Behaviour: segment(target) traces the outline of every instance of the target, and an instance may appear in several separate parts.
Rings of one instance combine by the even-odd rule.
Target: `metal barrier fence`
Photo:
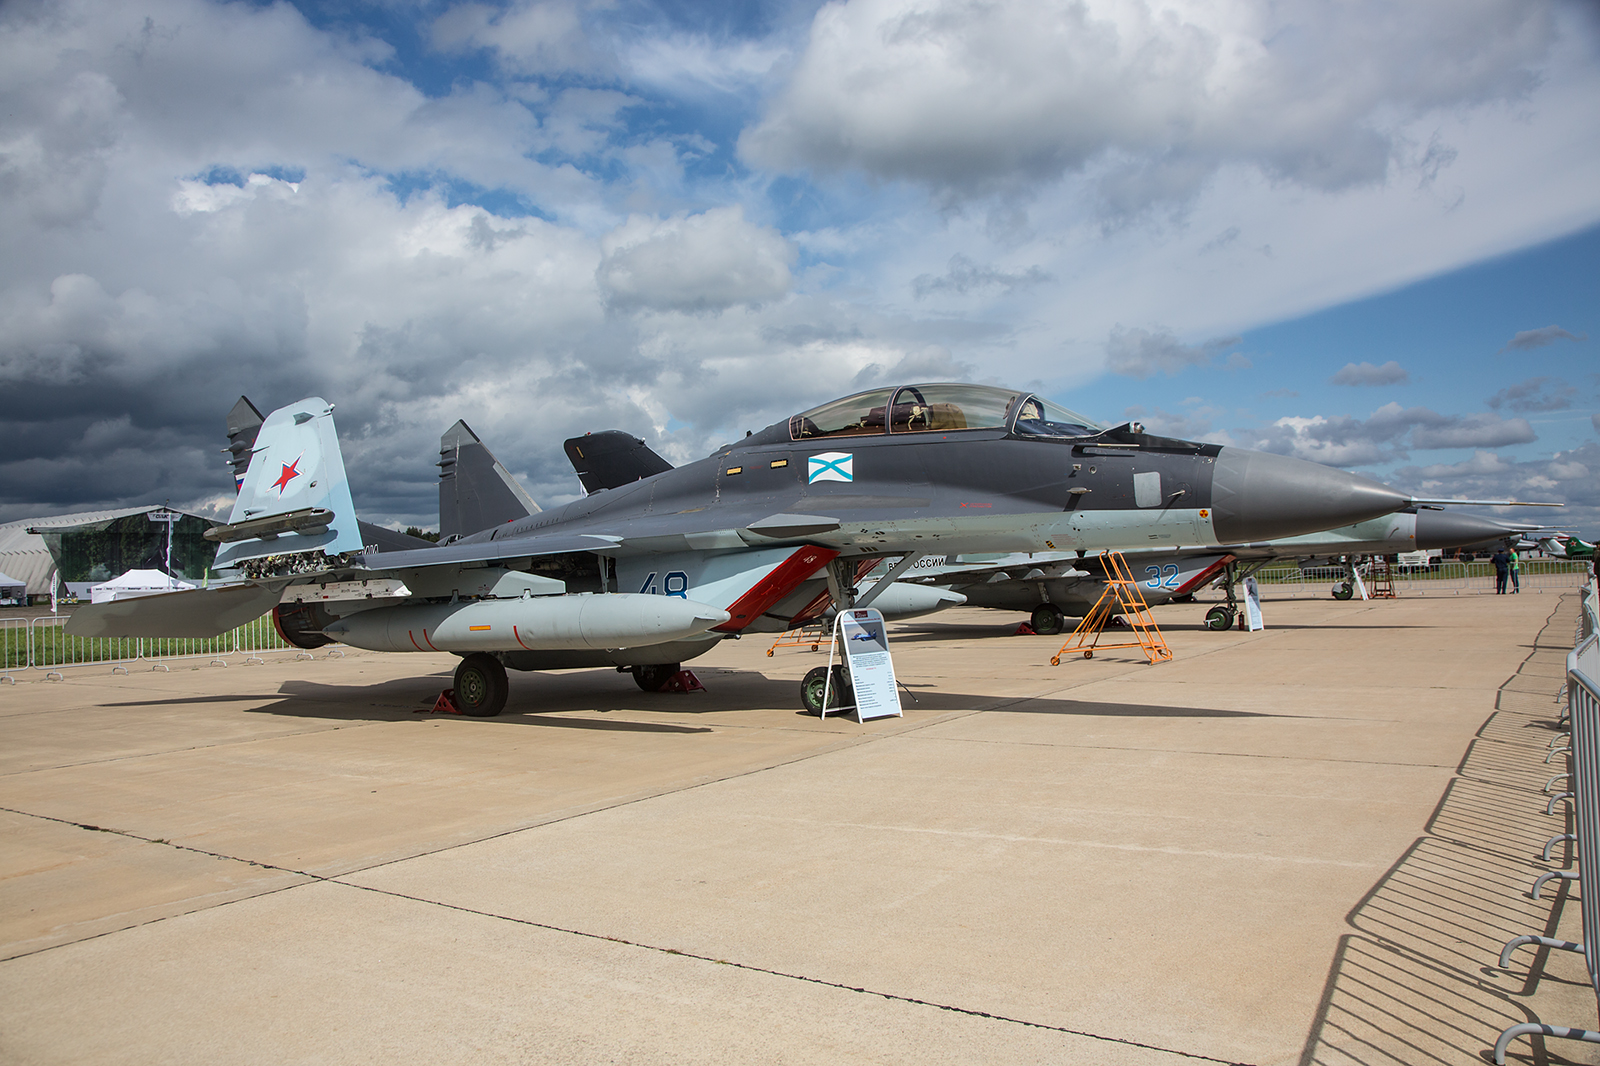
[[[13,671],[26,669],[28,664],[28,629],[27,620],[20,618],[0,618],[0,683],[16,684],[15,679],[12,675]]]
[[[1390,565],[1397,594],[1407,596],[1493,594],[1497,578],[1493,566],[1486,562],[1463,563],[1451,561],[1434,567]],[[1255,575],[1263,595],[1278,598],[1326,598],[1347,580],[1347,572],[1343,566],[1294,567],[1265,567]],[[1538,594],[1553,590],[1564,590],[1584,585],[1589,579],[1588,563],[1569,560],[1528,560],[1522,562],[1518,582],[1521,591]],[[1372,577],[1370,564],[1364,564],[1357,570],[1370,587]]]
[[[311,653],[288,644],[278,634],[269,613],[227,633],[211,638],[84,638],[64,632],[67,616],[46,616],[29,620],[17,618],[0,619],[0,683],[16,683],[16,674],[30,670],[44,671],[46,679],[60,680],[64,669],[106,665],[114,672],[126,673],[133,664],[146,665],[155,670],[167,670],[174,661],[202,659],[223,667],[234,661],[263,663],[262,653],[294,651],[297,658],[315,658]],[[334,644],[325,652],[328,656],[343,657],[343,649]]]
[[[1552,810],[1558,800],[1565,799],[1571,804],[1575,833],[1558,835],[1545,845],[1545,855],[1560,840],[1574,840],[1580,867],[1584,869],[1600,855],[1600,635],[1596,612],[1600,609],[1600,589],[1591,581],[1581,597],[1580,630],[1588,633],[1567,657],[1566,700],[1571,739],[1569,748],[1570,772],[1552,778],[1546,789],[1565,776],[1572,790],[1552,798],[1546,810]],[[1507,942],[1498,963],[1503,970],[1509,966],[1511,954],[1519,947],[1529,945],[1583,953],[1597,1004],[1600,1008],[1600,892],[1591,884],[1580,891],[1583,943],[1574,943],[1536,935],[1520,935]],[[1534,1035],[1600,1043],[1600,1031],[1541,1023],[1523,1023],[1503,1030],[1494,1049],[1494,1063],[1504,1066],[1509,1045],[1519,1036]],[[1538,898],[1540,887],[1549,879],[1581,880],[1577,873],[1564,870],[1545,873],[1534,884],[1532,896]]]

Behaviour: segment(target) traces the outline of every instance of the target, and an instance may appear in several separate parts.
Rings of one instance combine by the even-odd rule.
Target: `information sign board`
[[[886,627],[881,613],[873,607],[840,612],[836,619],[835,640],[842,642],[843,654],[853,689],[857,716],[860,721],[903,714],[887,640]]]
[[[1261,605],[1259,586],[1254,576],[1249,576],[1244,579],[1245,603],[1245,613],[1249,631],[1254,632],[1264,630],[1264,624]]]

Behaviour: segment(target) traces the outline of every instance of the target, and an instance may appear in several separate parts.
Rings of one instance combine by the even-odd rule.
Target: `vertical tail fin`
[[[323,565],[319,557],[361,552],[363,544],[332,417],[332,406],[319,397],[310,397],[272,412],[261,423],[229,522],[206,532],[207,538],[223,543],[215,563],[219,569],[268,556],[311,555],[293,567]]]
[[[540,512],[540,508],[510,473],[495,457],[464,421],[459,420],[440,437],[439,514],[441,543]]]
[[[227,427],[229,462],[233,472],[236,494],[241,491],[253,451],[254,445],[264,419],[262,415],[246,397],[241,396],[229,413],[227,419]]]

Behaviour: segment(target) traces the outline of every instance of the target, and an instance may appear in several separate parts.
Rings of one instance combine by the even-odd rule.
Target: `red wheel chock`
[[[413,713],[439,713],[457,715],[464,713],[458,709],[453,702],[455,691],[451,688],[442,691],[430,709],[413,711]]]
[[[685,669],[679,671],[670,677],[663,686],[661,691],[684,693],[696,691],[705,691],[705,688],[692,671]]]
[[[1013,635],[1020,636],[1026,636],[1037,635],[1036,630],[1032,627],[1030,623],[1025,621],[1019,624]]]

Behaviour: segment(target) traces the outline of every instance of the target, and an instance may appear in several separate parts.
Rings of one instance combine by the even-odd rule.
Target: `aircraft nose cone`
[[[1375,481],[1316,463],[1247,449],[1223,447],[1217,456],[1212,488],[1213,527],[1220,543],[1253,543],[1336,528],[1388,514],[1406,505],[1409,497]]]
[[[1461,547],[1492,539],[1500,539],[1515,531],[1513,527],[1489,518],[1447,511],[1419,510],[1416,519],[1416,548],[1420,550]]]

